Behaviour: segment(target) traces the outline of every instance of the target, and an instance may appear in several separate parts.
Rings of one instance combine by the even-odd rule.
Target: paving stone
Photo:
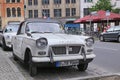
[[[4,55],[4,53],[0,48],[0,80],[26,80],[22,74],[11,61],[10,62],[8,55],[7,57],[5,53]]]

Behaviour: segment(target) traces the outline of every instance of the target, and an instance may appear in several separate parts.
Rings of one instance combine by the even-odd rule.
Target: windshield
[[[62,33],[63,32],[63,28],[62,25],[61,25],[57,23],[46,23],[42,22],[44,23],[40,22],[30,22],[32,23],[28,23],[26,29],[27,32],[36,33]]]
[[[17,32],[19,25],[20,24],[10,24],[12,25],[7,25],[5,31],[6,32]]]
[[[110,27],[107,31],[108,32],[112,32],[114,30],[114,26]]]

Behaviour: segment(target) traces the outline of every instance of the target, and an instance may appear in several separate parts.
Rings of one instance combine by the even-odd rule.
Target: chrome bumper
[[[57,56],[53,57],[53,62],[60,61],[74,60],[80,60],[84,59],[84,56],[80,55],[69,55],[65,56]],[[50,57],[32,57],[32,61],[36,63],[45,62],[51,62]],[[91,55],[86,55],[86,61],[87,59],[91,59],[95,58],[96,55],[94,54],[89,54]]]

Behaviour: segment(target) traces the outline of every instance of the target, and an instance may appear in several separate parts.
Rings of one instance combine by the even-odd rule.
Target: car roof
[[[26,19],[25,21],[29,23],[30,22],[47,22],[50,23],[48,22],[55,23],[62,23],[60,20],[56,19]]]

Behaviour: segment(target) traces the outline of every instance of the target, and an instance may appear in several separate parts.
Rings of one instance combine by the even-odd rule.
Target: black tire
[[[118,42],[120,43],[120,35],[118,38]]]
[[[14,53],[13,51],[13,58],[16,62],[18,59]]]
[[[83,63],[85,64],[81,64],[77,65],[79,71],[85,71],[87,69],[88,65],[88,63]]]
[[[101,37],[100,35],[99,40],[103,42],[104,41],[104,37],[102,35]]]
[[[29,73],[31,77],[33,77],[37,75],[37,68],[34,64],[30,63],[29,66]]]
[[[7,48],[4,38],[3,40],[2,43],[3,41],[2,47],[4,51],[8,50],[8,46]]]
[[[37,66],[33,64],[32,59],[31,61],[32,58],[30,50],[29,52],[29,72],[30,76],[35,77],[33,76],[37,75]]]

